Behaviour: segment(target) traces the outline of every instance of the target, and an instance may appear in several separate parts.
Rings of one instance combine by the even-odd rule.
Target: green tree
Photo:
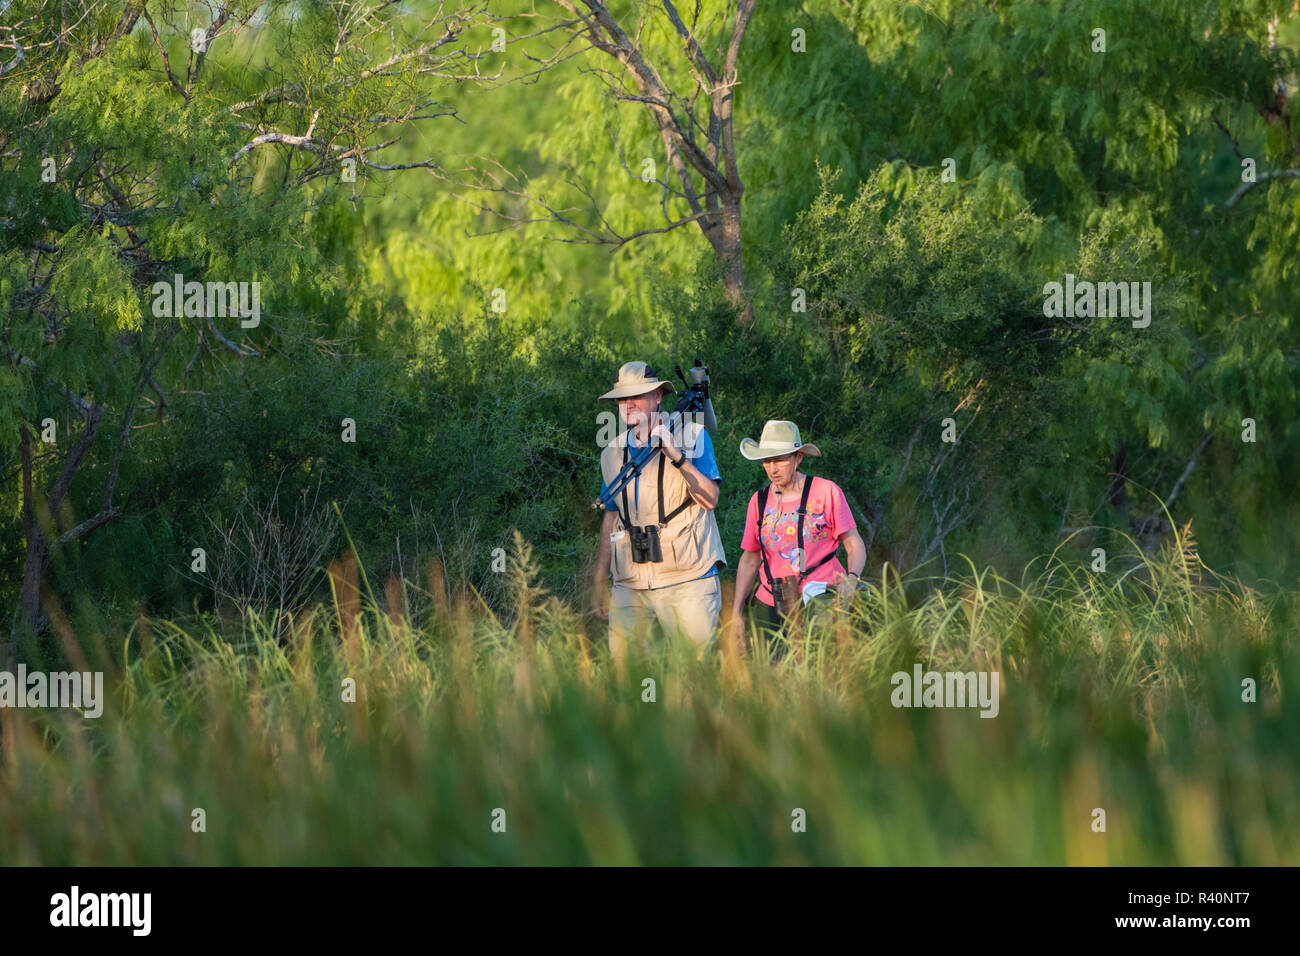
[[[120,516],[114,493],[143,393],[156,395],[160,416],[174,391],[202,388],[203,361],[256,362],[290,342],[321,333],[304,304],[314,301],[324,277],[340,271],[330,256],[347,224],[328,210],[346,204],[371,175],[433,165],[433,158],[405,163],[383,162],[394,128],[447,116],[435,95],[437,87],[471,74],[477,56],[461,40],[482,11],[450,12],[435,6],[412,18],[384,2],[287,3],[250,0],[211,7],[208,23],[193,25],[190,8],[172,1],[107,4],[16,0],[7,7],[12,55],[0,81],[0,205],[4,224],[0,263],[0,335],[8,368],[0,378],[0,446],[18,449],[5,478],[18,477],[26,556],[14,628],[36,624],[45,569],[59,551]],[[185,283],[257,283],[263,309],[231,315],[209,291],[169,301],[175,276]],[[96,514],[72,515],[67,494],[79,475],[90,471],[103,491]],[[78,422],[74,440],[39,442],[44,418],[63,423],[70,413]]]

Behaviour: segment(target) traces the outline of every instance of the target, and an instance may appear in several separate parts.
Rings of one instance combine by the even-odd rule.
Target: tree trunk
[[[70,450],[41,508],[37,508],[30,433],[25,424],[20,425],[20,446],[23,476],[23,521],[26,544],[25,563],[19,605],[19,614],[11,634],[11,651],[16,650],[16,639],[20,626],[35,629],[40,608],[40,586],[51,551],[51,541],[47,540],[41,524],[49,520],[53,531],[53,516],[58,513],[74,478],[95,441],[103,410],[101,405],[91,403],[87,406],[86,421],[77,441]]]
[[[1126,482],[1127,444],[1126,439],[1121,439],[1111,466],[1107,495],[1110,504],[1118,510],[1127,512],[1128,505],[1126,495]]]
[[[725,50],[719,47],[720,62],[710,62],[697,36],[684,24],[672,3],[664,2],[664,10],[684,45],[685,59],[697,86],[692,95],[681,95],[666,86],[660,73],[646,60],[638,42],[645,22],[640,22],[629,35],[602,2],[583,0],[586,11],[578,10],[577,0],[556,0],[574,19],[574,31],[585,36],[593,47],[618,60],[637,89],[634,96],[621,83],[610,83],[615,100],[645,103],[663,138],[669,166],[681,180],[681,193],[712,248],[719,265],[724,292],[744,325],[753,324],[753,311],[745,289],[741,251],[740,206],[742,189],[734,140],[733,114],[741,45],[757,5],[756,0],[740,0],[735,9]],[[706,128],[695,116],[696,96],[705,95],[709,106],[705,139],[698,143],[694,130]],[[703,179],[703,195],[691,180],[692,169]],[[686,111],[679,114],[677,103]]]
[[[32,467],[31,436],[24,422],[20,427],[20,446],[22,466],[23,498],[22,512],[26,549],[24,569],[19,605],[19,618],[15,625],[8,650],[10,654],[15,653],[17,630],[20,625],[34,630],[39,612],[39,589],[47,554],[46,544],[35,513]]]
[[[721,208],[716,217],[710,216],[705,231],[718,262],[725,296],[730,303],[739,310],[740,320],[746,324],[753,324],[753,308],[745,289],[741,232],[740,190],[736,190],[735,194],[721,197]]]

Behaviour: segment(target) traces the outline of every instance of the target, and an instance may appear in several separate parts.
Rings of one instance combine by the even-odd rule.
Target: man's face
[[[656,391],[636,396],[619,399],[618,404],[620,414],[629,429],[638,429],[644,426],[654,424],[653,413],[659,411],[661,404],[661,391]]]
[[[770,481],[778,487],[788,484],[792,479],[798,468],[803,456],[803,451],[797,451],[790,454],[773,458],[763,459],[762,464]]]

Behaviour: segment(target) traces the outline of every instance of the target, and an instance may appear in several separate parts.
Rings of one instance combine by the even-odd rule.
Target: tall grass
[[[518,542],[508,573],[514,611],[507,621],[431,567],[427,586],[390,580],[380,600],[353,562],[331,567],[334,601],[283,623],[250,613],[235,622],[138,620],[106,669],[112,697],[99,721],[60,711],[4,710],[0,799],[0,862],[14,864],[1277,864],[1300,863],[1300,713],[1284,689],[1297,681],[1295,592],[1266,595],[1207,573],[1185,528],[1172,549],[1100,575],[1050,556],[1016,585],[985,569],[943,580],[901,579],[888,568],[848,613],[817,622],[786,659],[773,666],[760,645],[743,659],[720,647],[700,662],[685,648],[662,644],[616,668],[595,623],[537,587],[528,547]],[[998,670],[1003,694],[998,717],[984,720],[976,709],[894,709],[889,675],[915,662],[930,670]],[[96,657],[110,644],[56,616],[66,649]],[[1242,702],[1242,679],[1256,680],[1258,702]],[[1106,811],[1106,832],[1093,831],[1095,808]],[[206,814],[206,832],[191,829],[196,807]],[[791,827],[796,808],[806,812],[806,832]],[[343,700],[346,679],[356,681],[356,703]],[[505,833],[491,828],[496,809],[504,810]]]

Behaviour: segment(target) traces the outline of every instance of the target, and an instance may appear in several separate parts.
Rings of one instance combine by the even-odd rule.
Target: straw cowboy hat
[[[674,392],[675,388],[671,381],[658,379],[652,368],[643,361],[630,361],[620,367],[614,384],[614,388],[599,397],[601,399],[619,399],[637,396],[660,389],[666,392]]]
[[[815,444],[802,444],[798,426],[792,421],[770,420],[765,423],[759,442],[749,438],[742,439],[740,446],[740,453],[749,460],[760,460],[787,455],[799,450],[805,454],[818,457],[822,454]]]

